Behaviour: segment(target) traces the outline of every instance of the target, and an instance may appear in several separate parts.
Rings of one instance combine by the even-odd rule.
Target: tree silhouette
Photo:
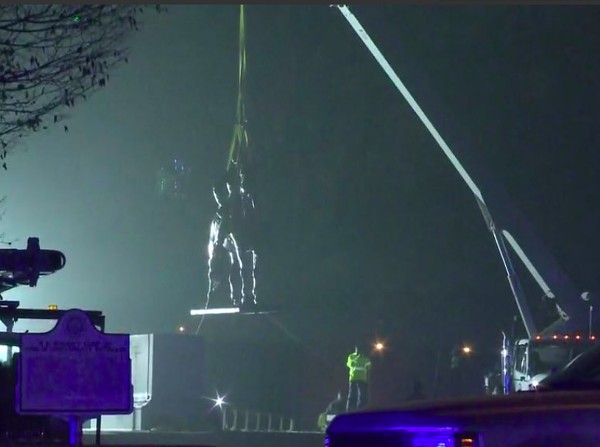
[[[137,5],[103,5],[14,4],[0,6],[0,162],[6,170],[6,155],[23,136],[64,120],[66,116],[63,112],[107,84],[110,70],[117,65],[127,61],[127,49],[123,46],[127,36],[138,29],[137,17],[148,7]],[[156,5],[156,10],[160,13],[164,9]],[[68,132],[68,127],[63,123],[64,130]]]

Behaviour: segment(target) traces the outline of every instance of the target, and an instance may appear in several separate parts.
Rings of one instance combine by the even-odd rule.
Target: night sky
[[[470,191],[341,14],[328,6],[251,6],[247,8],[248,82],[248,121],[257,159],[257,200],[263,224],[259,242],[258,297],[262,304],[280,309],[274,316],[207,319],[201,331],[208,337],[254,337],[265,342],[285,344],[314,363],[323,406],[345,381],[345,356],[355,343],[382,336],[391,350],[374,364],[390,382],[403,382],[418,374],[430,381],[437,350],[442,351],[445,364],[452,344],[467,341],[482,351],[495,347],[517,311],[493,242]],[[68,134],[60,128],[32,136],[12,156],[0,184],[7,197],[2,224],[5,238],[24,248],[27,236],[39,236],[43,247],[60,249],[68,256],[65,270],[41,281],[37,289],[18,288],[4,296],[32,307],[55,303],[59,306],[104,309],[110,331],[173,332],[181,322],[193,331],[198,322],[188,317],[190,308],[203,307],[206,293],[206,248],[209,224],[214,210],[210,186],[223,173],[235,117],[238,52],[238,6],[171,6],[167,15],[145,14],[143,30],[132,37],[130,62],[115,71],[107,88],[71,111]],[[459,157],[476,154],[526,216],[580,290],[600,290],[599,186],[600,58],[600,8],[575,6],[385,6],[352,6],[352,10]],[[192,171],[184,200],[158,195],[157,172],[176,158]],[[541,292],[528,286],[534,308],[539,304]]]

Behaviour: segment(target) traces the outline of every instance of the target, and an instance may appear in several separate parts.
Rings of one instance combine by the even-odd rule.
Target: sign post
[[[65,418],[69,421],[70,445],[82,445],[82,425],[85,420],[105,415],[116,414],[130,414],[133,410],[133,390],[131,376],[131,360],[129,356],[129,334],[105,334],[96,329],[86,314],[82,310],[74,309],[65,313],[50,332],[38,334],[23,334],[18,359],[18,377],[16,393],[16,411],[21,414],[54,416]]]

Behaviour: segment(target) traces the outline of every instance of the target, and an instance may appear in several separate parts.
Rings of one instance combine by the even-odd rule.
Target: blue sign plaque
[[[18,373],[16,407],[17,412],[23,414],[40,414],[82,418],[85,419],[108,414],[130,414],[133,410],[133,391],[131,377],[131,362],[129,348],[129,334],[106,334],[97,330],[83,311],[74,309],[65,313],[50,332],[22,335],[18,360]]]

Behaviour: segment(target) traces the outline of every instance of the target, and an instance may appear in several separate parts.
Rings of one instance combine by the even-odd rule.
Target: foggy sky
[[[259,251],[258,296],[261,303],[281,309],[276,318],[286,330],[269,320],[209,321],[204,329],[211,334],[250,330],[262,338],[277,340],[335,364],[356,341],[387,336],[394,357],[406,362],[405,352],[426,352],[410,359],[414,369],[432,363],[431,351],[465,339],[480,345],[497,343],[500,331],[508,326],[516,308],[492,241],[471,194],[437,146],[339,12],[326,6],[252,6],[247,9],[248,73],[248,118],[259,164],[257,200],[264,222]],[[18,288],[4,296],[32,307],[49,304],[105,310],[109,331],[143,332],[172,331],[181,323],[196,328],[188,309],[203,306],[206,292],[206,246],[213,207],[210,184],[223,172],[235,117],[238,6],[172,6],[166,15],[146,14],[143,30],[130,40],[131,61],[114,72],[106,89],[71,111],[68,134],[60,128],[28,138],[0,178],[7,200],[2,224],[5,237],[23,248],[28,236],[38,236],[43,247],[61,249],[67,257],[66,269],[41,281],[37,289]],[[599,290],[599,136],[599,8],[546,6],[385,6],[356,6],[351,8],[412,92],[432,106],[425,110],[434,123],[447,128],[450,147],[467,134],[472,145],[462,150],[478,152],[581,290]],[[156,172],[177,157],[193,170],[186,201],[165,200],[156,193]],[[342,359],[328,380],[338,383],[345,370]],[[532,303],[538,303],[541,293],[533,288]]]

